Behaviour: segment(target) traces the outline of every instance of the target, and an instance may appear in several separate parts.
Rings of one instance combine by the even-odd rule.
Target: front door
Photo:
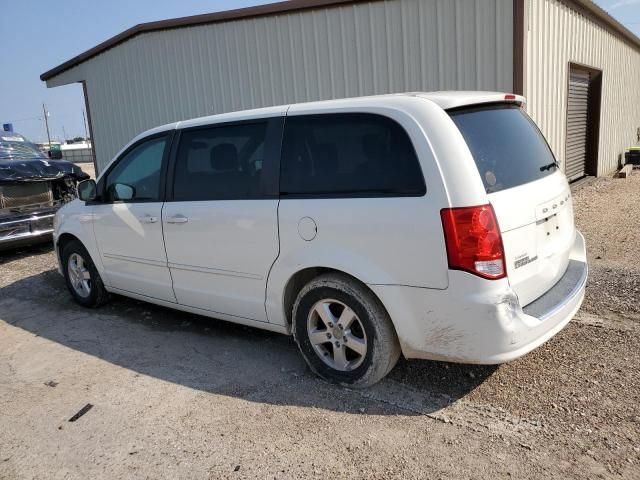
[[[282,117],[248,122],[212,125],[187,129],[181,133],[175,159],[171,198],[164,206],[162,217],[168,262],[178,303],[212,312],[261,321],[267,321],[264,303],[267,277],[279,251],[277,211],[278,207],[278,161],[282,128]]]
[[[125,152],[107,173],[102,186],[102,201],[94,207],[94,231],[109,286],[128,292],[166,301],[175,302],[171,279],[164,246],[162,227],[163,165],[170,137],[163,135],[141,141]]]

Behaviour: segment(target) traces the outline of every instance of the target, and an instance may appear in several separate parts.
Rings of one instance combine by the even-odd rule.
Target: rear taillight
[[[503,243],[495,213],[491,205],[482,205],[480,206],[442,209],[441,214],[446,244],[449,267],[451,269],[466,271],[487,279],[499,279],[506,276]]]

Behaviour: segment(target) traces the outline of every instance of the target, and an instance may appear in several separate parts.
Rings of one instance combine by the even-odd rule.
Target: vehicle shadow
[[[141,374],[206,392],[237,397],[250,401],[279,405],[291,405],[320,408],[344,412],[386,415],[421,415],[436,412],[468,394],[497,369],[491,366],[458,365],[439,362],[402,360],[386,379],[370,389],[354,390],[328,384],[317,378],[307,368],[291,337],[180,312],[114,295],[109,304],[99,309],[84,309],[73,302],[60,275],[53,269],[18,280],[0,288],[0,320],[46,339]]]

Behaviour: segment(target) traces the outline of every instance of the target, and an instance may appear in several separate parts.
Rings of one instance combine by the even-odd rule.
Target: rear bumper
[[[435,290],[388,286],[372,286],[387,308],[394,322],[405,357],[449,361],[462,363],[495,364],[503,363],[519,358],[544,343],[564,328],[577,312],[583,302],[588,274],[584,238],[578,231],[571,253],[569,265],[565,273],[553,287],[538,299],[523,308],[519,304],[517,296],[509,286],[507,280],[488,282],[463,272],[450,271],[450,284],[448,290]]]
[[[40,211],[0,218],[0,250],[2,250],[49,240],[53,232],[53,221],[57,209],[48,209]]]

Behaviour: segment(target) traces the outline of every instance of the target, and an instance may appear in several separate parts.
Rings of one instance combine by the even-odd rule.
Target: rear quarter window
[[[280,190],[283,195],[312,198],[323,197],[335,198],[354,197],[403,196],[422,196],[427,192],[424,179],[416,153],[407,132],[395,120],[375,114],[347,113],[304,115],[287,117],[282,153]]]
[[[492,193],[518,186],[541,179],[555,172],[559,167],[550,148],[542,134],[534,123],[520,107],[513,105],[492,105],[461,109],[449,112],[452,119],[462,134],[472,154],[487,193]]]

